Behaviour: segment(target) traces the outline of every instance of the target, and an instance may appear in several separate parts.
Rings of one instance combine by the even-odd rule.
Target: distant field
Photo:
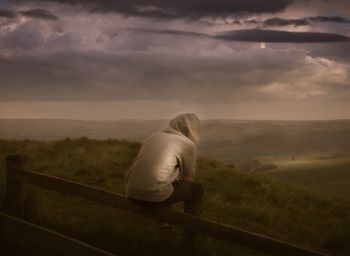
[[[350,200],[350,157],[324,160],[306,159],[292,161],[292,160],[275,161],[278,167],[277,169],[265,173],[269,176],[277,178],[285,181],[304,185],[317,191],[322,193],[324,195],[334,197],[341,197]]]
[[[272,157],[281,156],[288,157],[313,153],[331,154],[342,153],[350,153],[350,120],[310,121],[284,121],[262,120],[202,120],[202,136],[199,148],[200,154],[215,158],[225,162],[234,163],[249,157]],[[0,139],[58,140],[68,138],[86,137],[96,139],[124,139],[136,141],[141,141],[150,134],[167,127],[168,120],[126,120],[104,121],[90,121],[43,119],[0,119]]]

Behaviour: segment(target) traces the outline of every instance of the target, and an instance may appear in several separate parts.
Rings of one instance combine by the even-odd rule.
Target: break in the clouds
[[[190,1],[143,1],[139,0],[121,1],[117,0],[85,1],[25,1],[15,0],[0,13],[0,101],[5,102],[23,101],[62,102],[84,101],[89,102],[118,101],[129,102],[131,109],[135,101],[166,102],[189,106],[209,106],[213,110],[236,104],[251,106],[257,111],[262,111],[264,104],[270,104],[281,113],[282,106],[289,106],[287,112],[292,110],[292,106],[338,106],[350,98],[350,60],[349,47],[350,25],[349,21],[350,13],[346,0],[324,1],[320,0],[270,1]],[[333,115],[337,117],[337,108],[332,107]]]

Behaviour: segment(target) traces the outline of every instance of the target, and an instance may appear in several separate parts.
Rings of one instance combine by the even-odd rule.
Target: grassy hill
[[[350,200],[350,157],[341,157],[343,158],[325,159],[304,159],[291,161],[291,160],[276,161],[278,168],[271,171],[265,172],[266,175],[277,178],[284,181],[303,185],[318,191],[326,196],[337,197],[342,197]]]
[[[350,255],[350,204],[340,199],[330,200],[299,186],[292,185],[255,174],[242,173],[234,169],[232,165],[205,157],[200,157],[199,162],[198,180],[202,183],[205,189],[204,217],[298,244],[332,252],[335,255]],[[37,188],[31,188],[26,204],[25,218],[78,238],[121,255],[141,255],[160,254],[166,249],[171,256],[181,231],[176,229],[165,234],[159,231],[156,223],[147,219],[77,198],[41,190]],[[3,171],[5,166],[4,159],[7,154],[20,154],[28,156],[25,168],[74,180],[122,193],[124,188],[123,177],[125,172],[131,164],[140,147],[140,143],[117,140],[95,140],[84,138],[55,141],[34,141],[26,140],[18,141],[0,140],[0,167]],[[261,255],[210,238],[200,237],[198,247],[200,255]],[[4,179],[2,171],[0,177],[2,197]]]
[[[278,170],[283,170],[286,164],[292,157],[298,159],[295,163],[300,163],[300,159],[311,161],[316,165],[304,165],[305,172],[301,170],[301,165],[290,165],[287,173],[272,172],[273,176],[288,181],[308,186],[330,196],[341,196],[349,199],[349,175],[344,181],[342,174],[338,172],[339,168],[350,170],[350,163],[341,167],[336,163],[332,166],[327,164],[327,161],[315,161],[315,158],[326,158],[341,154],[350,156],[350,120],[312,121],[281,121],[263,120],[259,121],[249,120],[202,120],[203,127],[202,138],[199,148],[200,155],[213,157],[222,161],[240,166],[250,159],[257,159],[263,163],[277,164]],[[63,139],[67,137],[76,138],[84,136],[95,139],[126,139],[136,141],[141,141],[150,134],[167,126],[168,120],[128,120],[106,121],[90,121],[47,119],[13,119],[0,119],[0,139],[20,139],[53,140]],[[310,179],[325,175],[322,182],[315,180],[310,182],[303,179]],[[328,176],[332,175],[331,179],[327,181]],[[326,167],[319,166],[325,163]],[[294,173],[292,166],[296,168]]]

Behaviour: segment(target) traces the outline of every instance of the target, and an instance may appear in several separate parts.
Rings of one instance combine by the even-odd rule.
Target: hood
[[[199,143],[201,130],[201,125],[198,117],[193,113],[184,113],[186,114],[181,114],[172,119],[169,123],[169,124],[168,128],[164,131],[169,132],[171,132],[180,133],[188,138],[197,144]]]

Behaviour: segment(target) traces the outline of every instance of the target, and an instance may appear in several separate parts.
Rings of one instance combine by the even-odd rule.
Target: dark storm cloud
[[[133,31],[151,33],[162,34],[175,35],[195,37],[206,37],[214,39],[219,39],[229,41],[259,42],[265,42],[288,43],[303,43],[326,42],[345,42],[350,41],[349,37],[343,35],[326,33],[308,32],[290,32],[286,31],[266,30],[259,29],[237,30],[224,32],[217,35],[212,35],[187,31],[176,30],[140,29],[132,29]]]
[[[32,9],[30,10],[22,11],[20,12],[23,16],[40,19],[56,20],[59,18],[48,10],[40,9]]]
[[[269,26],[287,26],[291,25],[296,26],[303,26],[308,25],[310,24],[308,20],[304,19],[289,19],[273,18],[269,18],[271,19],[267,19],[264,21],[264,25]]]
[[[349,38],[340,34],[348,31],[337,30],[339,34],[276,31],[257,29],[228,31],[218,34],[224,27],[208,27],[201,24],[202,20],[226,20],[230,22],[241,21],[244,27],[262,27],[261,17],[269,18],[273,15],[232,16],[225,18],[220,17],[239,12],[238,2],[242,4],[240,8],[256,1],[250,0],[244,1],[212,1],[206,5],[207,0],[190,2],[162,0],[144,1],[140,0],[100,1],[59,1],[79,5],[79,8],[52,3],[44,3],[32,4],[33,1],[19,1],[24,5],[12,6],[18,11],[17,15],[25,15],[33,19],[2,19],[10,25],[0,33],[0,46],[3,56],[0,60],[0,101],[19,100],[121,100],[139,99],[156,100],[162,99],[195,102],[228,102],[251,99],[250,93],[272,94],[278,97],[308,97],[308,95],[326,95],[328,87],[335,91],[345,87],[343,81],[337,81],[346,73],[344,66],[323,57],[326,50],[337,56],[347,52],[346,46],[341,52],[334,53],[339,44],[348,44]],[[346,43],[322,44],[307,44],[311,48],[321,45],[329,45],[327,49],[320,48],[310,57],[303,44],[297,47],[292,43],[327,42],[342,42]],[[34,19],[56,19],[44,12],[28,12],[26,8],[40,8],[49,10],[60,15],[60,20],[56,22],[45,22]],[[171,18],[184,17],[188,18],[205,17],[194,22],[186,20],[129,18],[118,14]],[[257,8],[264,3],[266,10],[272,11],[269,4],[260,0],[258,5],[246,6],[245,13],[263,13],[263,8]],[[293,11],[286,10],[285,17],[297,17]],[[326,18],[319,18],[309,22],[326,22]],[[260,44],[260,42],[279,42],[284,44]],[[319,13],[308,13],[309,16],[321,17]],[[288,24],[281,19],[273,22]],[[328,25],[321,31],[331,31]],[[206,8],[212,5],[217,5],[216,9]],[[286,20],[298,24],[297,19]],[[259,42],[259,44],[249,44],[244,42]],[[86,11],[103,12],[90,14]],[[290,47],[280,50],[281,45]],[[115,12],[108,14],[103,13],[108,11]],[[230,41],[243,41],[237,43]]]
[[[284,10],[293,0],[267,0],[263,1],[259,0],[241,0],[237,1],[227,0],[176,0],[178,1],[172,0],[36,0],[36,2],[56,2],[83,6],[94,12],[99,12],[103,13],[110,12],[115,12],[126,15],[135,16],[159,18],[198,18],[210,16],[220,17],[221,16],[228,16],[237,14],[276,12]],[[13,0],[14,3],[27,3],[27,0]]]
[[[292,43],[331,42],[341,42],[350,41],[349,37],[343,35],[327,33],[307,32],[297,32],[279,31],[271,30],[251,29],[246,30],[237,30],[226,32],[214,37],[214,38],[232,41],[257,42],[265,42],[288,43]]]
[[[13,11],[12,10],[0,9],[0,17],[11,18],[15,17],[16,15],[17,14]]]
[[[335,73],[338,67],[329,66],[325,67],[321,59],[312,59],[306,56],[304,51],[296,50],[271,50],[267,48],[263,50],[257,48],[250,51],[239,52],[223,46],[208,52],[197,51],[194,55],[191,51],[168,49],[154,49],[147,52],[113,52],[65,50],[64,52],[47,52],[43,54],[30,53],[19,56],[11,56],[8,63],[0,63],[0,101],[22,100],[55,101],[78,100],[177,100],[185,102],[219,103],[245,100],[249,97],[264,102],[268,97],[273,97],[276,89],[281,97],[292,97],[300,95],[309,94],[329,86],[336,92],[344,88],[344,84],[335,80]],[[267,93],[260,94],[259,89],[262,85],[266,86]],[[309,82],[305,88],[305,81]],[[306,63],[305,58],[310,59]]]
[[[308,20],[316,22],[325,22],[342,23],[350,23],[350,20],[346,19],[342,17],[332,16],[318,16],[316,17],[309,17]]]
[[[43,9],[30,9],[28,10],[27,10],[19,12],[19,14],[30,18],[41,19],[52,20],[56,20],[59,18],[51,12],[47,10]],[[14,11],[6,9],[0,9],[0,17],[11,18],[13,18],[17,16],[17,13]]]
[[[194,32],[190,31],[186,31],[169,29],[136,29],[130,28],[129,31],[141,32],[150,33],[160,34],[177,35],[181,36],[200,37],[211,37],[211,36],[207,34]]]
[[[78,51],[71,51],[41,54],[30,53],[15,57],[11,57],[11,63],[0,63],[0,101],[15,100],[81,100],[150,99],[172,99],[190,101],[222,101],[231,99],[240,95],[231,95],[230,91],[254,87],[261,83],[269,83],[285,70],[292,70],[302,65],[303,59],[302,53],[285,51],[274,58],[267,58],[270,52],[257,50],[250,54],[236,52],[230,49],[223,48],[212,51],[209,55],[199,53],[194,55],[184,51],[167,49],[155,49],[149,52],[124,52],[106,53],[99,51],[82,52]],[[8,84],[12,84],[9,90]],[[200,87],[201,93],[197,93]]]
[[[289,26],[291,25],[296,26],[300,26],[311,25],[312,22],[322,23],[326,22],[333,23],[350,23],[350,20],[346,19],[342,17],[332,16],[318,16],[314,17],[309,17],[301,19],[284,19],[276,17],[274,18],[270,18],[263,21],[264,26]]]

